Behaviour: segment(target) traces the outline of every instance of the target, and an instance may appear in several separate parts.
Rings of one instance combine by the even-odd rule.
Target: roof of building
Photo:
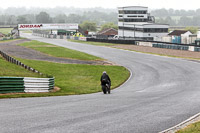
[[[2,37],[6,35],[0,32],[0,36]]]
[[[181,34],[184,34],[189,31],[186,30],[175,30],[173,31],[167,35],[174,36],[181,36]]]
[[[170,24],[165,24],[157,23],[143,22],[136,22],[130,23],[132,22],[124,24],[127,25],[139,25],[137,26],[146,25],[168,25]]]
[[[141,6],[127,6],[123,7],[117,7],[120,8],[147,8],[149,7]]]
[[[98,32],[97,34],[102,35],[114,35],[118,34],[118,31],[115,29],[111,28],[107,28],[103,30]]]

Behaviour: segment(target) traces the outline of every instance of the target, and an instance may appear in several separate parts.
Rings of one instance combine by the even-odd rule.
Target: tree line
[[[70,8],[59,7],[55,8],[51,8],[49,9],[41,8],[35,8],[31,9],[23,8],[14,8],[0,9],[0,25],[14,25],[24,23],[22,24],[33,23],[79,23],[79,24],[84,22],[85,21],[90,21],[94,22],[98,25],[100,25],[108,22],[112,22],[116,24],[117,24],[117,15],[118,17],[117,11],[111,9],[95,8],[82,9],[78,8]]]
[[[97,27],[107,23],[112,23],[116,25],[117,25],[118,20],[118,16],[117,9],[90,8],[86,9],[74,8],[58,7],[56,8],[47,8],[49,9],[41,8],[33,8],[29,9],[25,8],[13,8],[1,9],[0,7],[0,25],[14,25],[18,24],[37,23],[76,23],[81,24],[86,21],[96,23]],[[161,9],[157,9],[155,10],[151,10],[150,12],[152,16],[155,16],[156,20],[157,23],[161,23],[168,24],[171,26],[200,26],[200,9],[194,10],[187,10]]]

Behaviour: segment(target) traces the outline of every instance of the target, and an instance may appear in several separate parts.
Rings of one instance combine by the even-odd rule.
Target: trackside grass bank
[[[50,44],[37,41],[29,41],[31,42],[28,42],[24,43],[18,45],[23,46],[24,46],[41,52],[47,54],[51,56],[58,57],[73,59],[84,60],[104,60],[98,57],[94,56],[81,52],[65,48]]]
[[[0,98],[22,97],[30,97],[51,96],[72,95],[87,94],[91,93],[100,92],[101,90],[100,81],[100,77],[103,71],[107,71],[112,81],[112,89],[115,88],[120,85],[128,79],[129,75],[129,71],[123,67],[119,66],[113,66],[93,65],[72,64],[64,64],[54,63],[42,61],[29,60],[21,59],[17,59],[19,60],[25,64],[38,70],[43,73],[47,74],[52,75],[55,77],[55,86],[57,86],[62,89],[56,92],[44,93],[26,94],[6,95],[0,95]]]
[[[18,66],[14,64],[10,63],[5,60],[0,56],[0,76],[9,77],[36,77],[41,78],[42,76],[36,73],[31,72],[27,70],[20,66]]]
[[[200,133],[200,122],[198,122],[193,124],[192,124],[185,128],[180,130],[180,131],[175,132],[178,133]]]
[[[0,28],[0,32],[7,35],[8,34],[12,32],[10,31],[14,28]]]

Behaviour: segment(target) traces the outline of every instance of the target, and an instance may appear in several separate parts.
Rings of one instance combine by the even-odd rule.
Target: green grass
[[[7,77],[43,77],[39,75],[40,74],[34,73],[29,71],[24,69],[24,68],[8,62],[5,60],[0,56],[0,76]]]
[[[65,48],[61,47],[46,43],[35,41],[29,41],[31,42],[26,42],[19,45],[22,46],[23,46],[34,49],[43,53],[50,55],[50,56],[59,57],[71,59],[86,60],[104,60],[98,57],[94,56],[81,52]]]
[[[200,122],[198,122],[193,124],[192,124],[187,127],[176,132],[177,133],[200,133]]]
[[[10,33],[13,28],[0,28],[0,32],[7,35],[8,34]]]
[[[19,60],[23,62],[23,63],[36,69],[43,73],[51,75],[54,75],[55,79],[55,85],[62,89],[61,90],[57,92],[44,93],[26,94],[6,95],[0,95],[0,98],[22,97],[32,97],[47,96],[51,96],[72,95],[87,94],[91,93],[100,92],[101,91],[100,80],[101,75],[103,71],[107,71],[111,79],[112,83],[112,89],[115,88],[120,85],[128,79],[129,75],[129,71],[123,67],[119,66],[112,66],[92,65],[72,64],[64,64],[54,63],[42,61],[27,60],[23,59],[17,59]]]
[[[120,45],[118,44],[110,43],[96,42],[88,41],[74,40],[68,39],[68,41],[80,43],[91,44],[89,45],[103,46],[109,46]]]

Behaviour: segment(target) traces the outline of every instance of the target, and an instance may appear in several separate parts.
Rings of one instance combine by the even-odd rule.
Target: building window
[[[168,28],[144,28],[144,32],[147,33],[167,33],[168,32]]]
[[[119,14],[124,14],[124,11],[123,10],[119,10]]]
[[[125,27],[119,26],[118,28],[122,30],[126,30],[133,31],[143,32],[143,28],[139,28],[129,27]]]
[[[149,20],[145,19],[124,19],[124,22],[147,22]]]
[[[122,30],[137,31],[137,32],[152,33],[167,33],[168,31],[168,29],[166,28],[143,28],[145,29],[142,28],[128,27],[119,26],[118,28]]]
[[[124,20],[122,19],[117,20],[120,22],[124,22]]]
[[[138,17],[136,15],[132,16],[134,15],[128,15],[128,17]]]
[[[136,10],[132,11],[134,10],[123,10],[125,11],[119,10],[119,14],[147,14],[147,11],[142,11]]]

